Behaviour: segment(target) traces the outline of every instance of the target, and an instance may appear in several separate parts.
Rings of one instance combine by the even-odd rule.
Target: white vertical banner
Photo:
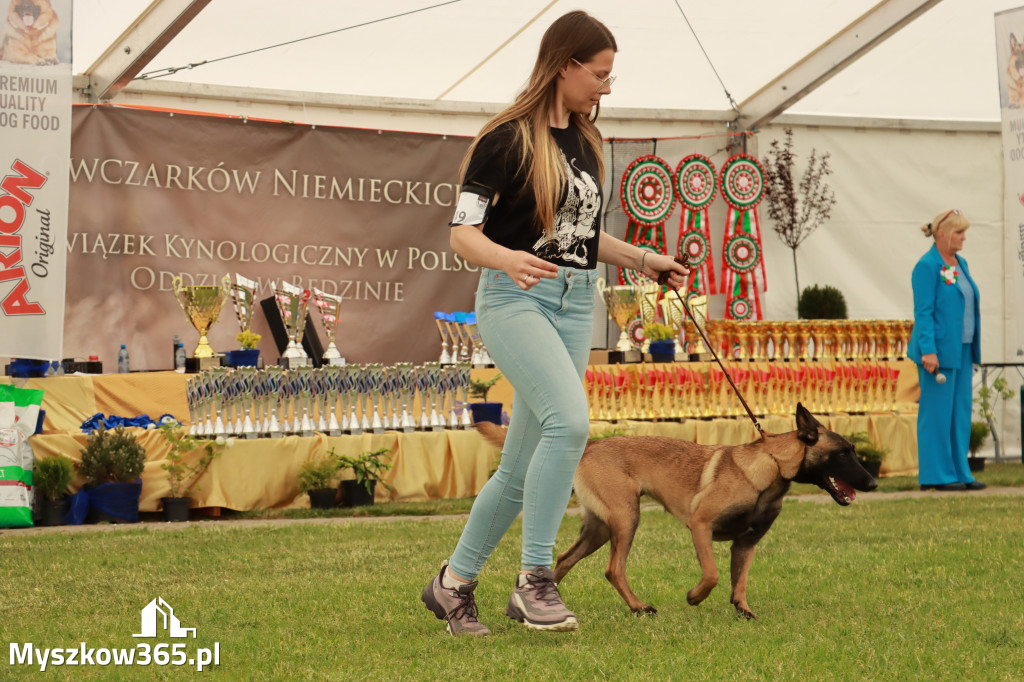
[[[71,144],[72,63],[72,0],[0,0],[5,19],[0,34],[0,357],[17,357],[44,360],[62,359],[70,153]]]
[[[1024,352],[1024,7],[995,13],[995,33],[1002,130],[1004,173],[1004,229],[1007,313],[1015,318],[1006,322],[1005,361],[1020,362]]]

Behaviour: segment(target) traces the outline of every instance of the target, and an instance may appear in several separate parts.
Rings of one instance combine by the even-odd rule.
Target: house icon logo
[[[173,638],[187,638],[190,632],[192,637],[196,639],[196,628],[182,628],[178,618],[174,615],[173,608],[161,597],[157,597],[141,610],[141,633],[132,635],[137,638],[157,636],[158,628],[162,622],[162,629],[168,632],[169,636]]]

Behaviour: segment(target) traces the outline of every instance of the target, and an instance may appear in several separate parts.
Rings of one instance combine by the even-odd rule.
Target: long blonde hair
[[[549,27],[542,38],[537,58],[527,86],[508,107],[485,124],[471,145],[460,167],[460,181],[464,180],[470,159],[482,137],[505,123],[514,122],[515,146],[520,150],[519,169],[528,168],[527,178],[536,201],[535,224],[548,236],[553,235],[555,210],[567,180],[558,147],[549,129],[548,118],[550,110],[554,106],[560,70],[573,59],[585,63],[605,49],[618,50],[615,40],[607,26],[583,11],[573,11],[562,16]],[[591,118],[575,112],[570,113],[570,120],[579,128],[597,160],[600,180],[604,174],[602,138],[594,123],[599,115],[599,103]]]

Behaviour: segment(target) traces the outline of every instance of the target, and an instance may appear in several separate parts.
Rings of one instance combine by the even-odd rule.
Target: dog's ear
[[[819,437],[818,430],[821,425],[811,413],[800,403],[798,403],[796,412],[797,432],[797,437],[803,442],[808,445],[813,445],[817,443]]]

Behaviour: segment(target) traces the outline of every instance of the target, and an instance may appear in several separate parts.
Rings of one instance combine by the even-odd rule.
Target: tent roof
[[[542,32],[559,14],[581,7],[608,24],[620,45],[614,70],[618,78],[605,106],[623,108],[726,111],[730,108],[726,88],[738,104],[877,4],[876,0],[733,0],[727,3],[695,3],[682,0],[557,0],[378,0],[372,3],[307,0],[301,3],[260,0],[222,0],[209,3],[144,69],[143,73],[210,61],[159,79],[240,87],[413,99],[476,102],[508,102],[526,81]],[[944,0],[793,105],[786,113],[878,117],[993,121],[1000,119],[993,13],[1019,5],[1022,0]],[[74,19],[74,72],[84,73],[150,4],[150,0],[77,0]],[[266,47],[319,34],[323,36],[270,49]],[[700,40],[694,39],[680,6]]]

